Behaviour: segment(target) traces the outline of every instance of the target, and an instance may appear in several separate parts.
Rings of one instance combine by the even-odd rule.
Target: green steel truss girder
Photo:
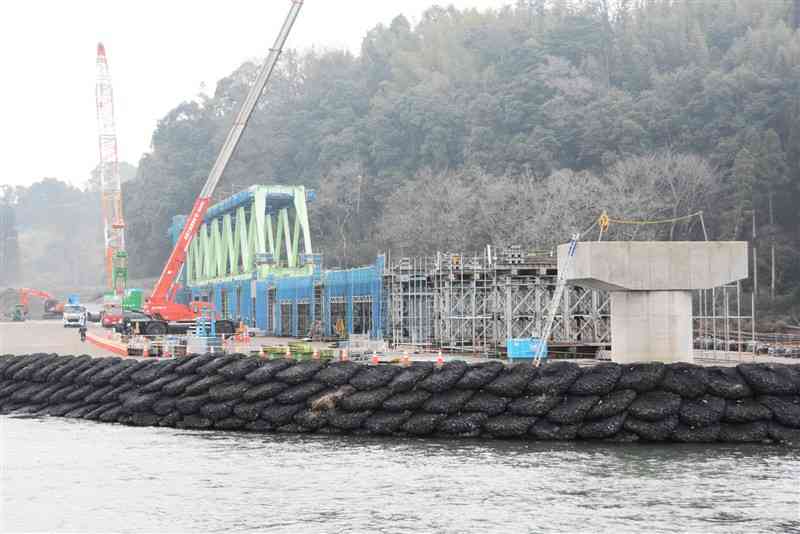
[[[251,278],[255,272],[259,279],[271,274],[278,275],[299,275],[313,273],[313,265],[300,265],[301,243],[303,254],[311,255],[312,251],[305,187],[301,186],[254,186],[249,190],[253,193],[249,205],[241,205],[202,225],[196,237],[190,244],[186,264],[189,285],[199,285],[226,280]],[[270,205],[270,195],[284,198],[291,195],[291,203],[282,202],[279,206]],[[259,254],[271,254],[274,261],[270,264],[258,265],[256,260]]]

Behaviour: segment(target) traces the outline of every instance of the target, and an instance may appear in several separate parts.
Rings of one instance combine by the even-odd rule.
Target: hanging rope
[[[647,225],[673,223],[691,219],[697,216],[700,220],[705,240],[707,241],[708,239],[702,211],[697,212],[683,216],[673,218],[649,221],[637,220],[616,219],[608,216],[605,209],[598,218],[596,222],[600,229],[599,241],[602,237],[603,233],[607,232],[608,228],[611,223],[619,224],[638,225]]]
[[[639,225],[671,223],[689,219],[698,216],[702,215],[702,211],[698,211],[698,212],[684,216],[674,218],[651,221],[642,221],[618,219],[609,218],[605,213],[599,217],[602,218],[604,214],[608,223],[625,224]]]

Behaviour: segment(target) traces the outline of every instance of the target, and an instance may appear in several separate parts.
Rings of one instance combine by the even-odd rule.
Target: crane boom
[[[270,78],[287,38],[303,4],[303,0],[292,0],[292,5],[280,31],[262,66],[254,84],[247,95],[205,183],[190,213],[148,302],[144,306],[146,313],[163,319],[180,321],[194,319],[198,314],[187,306],[171,302],[170,293],[184,264],[188,249],[201,224],[209,206],[212,195],[230,160],[234,153],[259,98]]]
[[[19,291],[20,299],[20,303],[27,307],[29,301],[29,297],[32,296],[37,297],[43,299],[54,299],[53,295],[45,291],[29,288],[20,288]]]
[[[106,275],[108,287],[117,294],[122,294],[126,280],[118,276],[121,270],[115,269],[114,263],[121,257],[126,257],[121,185],[119,170],[117,138],[115,124],[113,90],[105,48],[102,43],[98,43],[96,62],[96,104],[98,131],[99,161],[98,168],[99,172],[104,230],[105,262]]]
[[[207,181],[199,196],[204,197],[211,197],[221,177],[237,146],[251,116],[256,104],[269,80],[296,18],[304,0],[292,0],[292,7],[269,53],[234,122],[223,146],[212,168]]]

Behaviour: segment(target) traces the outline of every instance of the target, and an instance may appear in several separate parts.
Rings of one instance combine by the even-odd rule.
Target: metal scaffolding
[[[434,257],[402,258],[387,265],[384,271],[384,323],[388,340],[395,345],[403,344],[488,355],[499,352],[510,338],[536,337],[541,328],[557,282],[556,258],[548,253],[523,253],[519,247],[510,247],[500,256],[493,255],[490,246],[483,256],[439,253]],[[568,286],[553,330],[550,345],[554,351],[563,350],[594,351],[610,344],[609,299],[605,292]]]
[[[767,345],[760,346],[755,330],[755,295],[751,292],[748,299],[741,287],[741,281],[725,285],[725,286],[693,292],[693,332],[695,357],[702,360],[723,361],[740,361],[753,360],[758,352],[767,352]]]

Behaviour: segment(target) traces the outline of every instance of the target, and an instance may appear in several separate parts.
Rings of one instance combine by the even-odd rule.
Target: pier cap
[[[567,283],[584,287],[612,291],[680,291],[718,287],[748,277],[747,241],[673,241],[669,242],[647,241],[618,241],[596,242],[578,242],[573,260],[566,265],[569,243],[558,246],[558,268],[560,273],[564,272]]]

